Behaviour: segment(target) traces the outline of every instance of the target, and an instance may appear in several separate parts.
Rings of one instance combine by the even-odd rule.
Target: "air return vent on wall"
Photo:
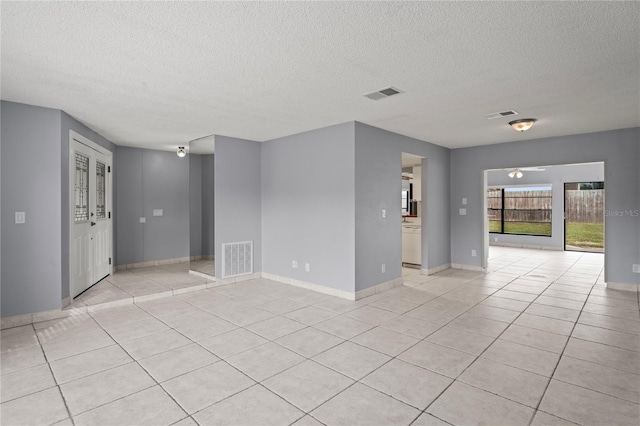
[[[244,242],[226,243],[222,244],[223,258],[224,260],[222,266],[222,279],[253,273],[253,241],[246,241]]]
[[[390,97],[404,92],[396,88],[390,86],[386,88],[382,89],[369,93],[362,95],[372,100],[378,100]]]
[[[507,111],[500,112],[488,114],[485,117],[488,119],[494,119],[502,117],[507,117],[517,115],[519,113],[513,110],[509,110]]]

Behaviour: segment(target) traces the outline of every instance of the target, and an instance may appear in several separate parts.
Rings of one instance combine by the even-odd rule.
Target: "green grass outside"
[[[501,232],[501,228],[500,221],[489,221],[489,231],[492,232]]]
[[[541,235],[551,235],[551,223],[518,222],[505,222],[505,233],[518,234]],[[500,221],[490,221],[489,228],[491,232],[500,232]]]
[[[604,248],[604,233],[603,224],[575,223],[566,223],[566,244],[569,245],[584,248]],[[513,222],[505,222],[505,233],[541,235],[551,235],[551,223]],[[500,232],[500,221],[489,221],[489,228],[490,232]]]
[[[584,248],[604,248],[604,224],[576,223],[566,223],[566,244],[569,245]]]

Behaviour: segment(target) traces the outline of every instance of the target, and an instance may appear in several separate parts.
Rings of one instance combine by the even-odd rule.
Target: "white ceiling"
[[[355,120],[451,148],[640,126],[640,2],[261,2],[1,2],[1,79],[2,99],[61,109],[119,145],[173,149],[192,140],[212,133],[262,141],[330,125]],[[521,135],[507,126],[508,118],[488,120],[483,115],[511,109],[521,113],[515,118],[538,117],[535,127]],[[407,93],[374,102],[361,95],[392,85]]]

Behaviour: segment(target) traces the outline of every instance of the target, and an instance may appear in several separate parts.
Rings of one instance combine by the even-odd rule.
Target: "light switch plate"
[[[15,212],[15,224],[22,224],[26,223],[26,213],[24,212]]]
[[[142,223],[146,223],[146,217],[140,217],[139,222]]]
[[[467,205],[467,198],[465,197],[464,196],[461,200],[461,204],[463,205]]]
[[[163,216],[163,209],[154,209],[153,212],[153,216],[158,217]]]
[[[460,208],[459,211],[459,215],[463,216],[467,214],[467,212],[466,208]]]

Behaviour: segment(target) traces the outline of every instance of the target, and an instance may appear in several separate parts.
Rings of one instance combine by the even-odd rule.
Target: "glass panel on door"
[[[106,218],[106,187],[105,183],[106,181],[105,177],[106,165],[100,162],[96,162],[96,216],[97,220]]]
[[[89,158],[79,153],[76,153],[75,160],[76,165],[75,178],[75,222],[85,222],[89,220]]]

